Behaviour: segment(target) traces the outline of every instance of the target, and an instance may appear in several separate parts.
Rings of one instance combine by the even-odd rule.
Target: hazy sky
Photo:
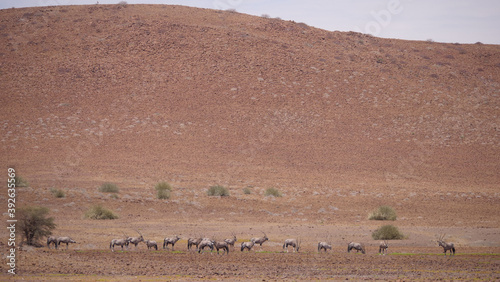
[[[327,30],[352,31],[367,33],[381,37],[417,40],[426,40],[431,39],[438,42],[445,42],[474,43],[479,42],[493,44],[500,44],[500,1],[496,0],[307,0],[174,0],[127,0],[128,4],[142,3],[159,4],[174,4],[223,10],[234,9],[238,12],[260,16],[265,14],[271,17],[278,17],[284,20],[292,20]],[[96,4],[98,0],[0,0],[0,9],[18,7],[87,4]],[[99,4],[116,4],[121,0],[99,0]]]

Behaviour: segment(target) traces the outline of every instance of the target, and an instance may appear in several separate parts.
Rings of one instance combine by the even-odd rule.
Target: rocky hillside
[[[161,179],[177,185],[205,187],[216,182],[231,187],[262,186],[291,187],[386,186],[430,184],[436,187],[498,189],[500,164],[500,46],[479,44],[469,45],[382,39],[357,33],[331,32],[290,21],[244,15],[234,12],[159,5],[92,5],[0,10],[0,81],[1,85],[0,146],[2,167],[13,166],[28,179],[42,185],[94,187],[103,181],[114,181],[125,187],[147,187]]]

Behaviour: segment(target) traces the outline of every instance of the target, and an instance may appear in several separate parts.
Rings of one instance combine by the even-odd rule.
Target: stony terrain
[[[94,5],[0,10],[0,161],[3,168],[13,167],[30,185],[18,189],[17,206],[38,205],[49,207],[57,225],[55,235],[72,237],[78,242],[67,251],[25,247],[19,249],[19,277],[32,280],[158,279],[267,279],[456,279],[498,279],[500,258],[500,118],[500,46],[480,44],[468,45],[382,39],[357,33],[329,32],[298,23],[231,12],[162,5]],[[229,256],[187,253],[186,238],[197,235],[225,238],[235,233],[241,243],[264,232],[271,238],[255,253],[231,252]],[[371,232],[385,223],[367,220],[368,214],[380,205],[391,205],[399,215],[393,223],[407,235],[407,239],[392,242],[389,256],[376,256],[378,242],[371,239]],[[182,238],[177,252],[147,252],[144,244],[125,253],[109,251],[109,240],[133,233],[135,228],[156,242],[178,233]],[[119,220],[95,221],[82,217],[89,207],[99,202],[119,214]],[[457,244],[458,254],[454,259],[444,259],[434,239],[442,233]],[[304,244],[300,254],[280,253],[283,239],[300,236]],[[174,187],[170,200],[157,200],[153,187],[158,181],[167,181]],[[367,256],[345,253],[348,241],[364,241],[369,250]],[[207,197],[208,186],[220,184],[229,189],[230,197]],[[329,239],[335,245],[332,254],[316,254],[315,243]],[[116,182],[121,191],[115,196],[96,190],[103,182]],[[264,196],[264,191],[272,186],[281,191],[283,197]],[[50,188],[65,190],[65,198],[54,198]],[[2,230],[0,236],[7,239],[7,230]],[[3,276],[7,265],[0,264]]]

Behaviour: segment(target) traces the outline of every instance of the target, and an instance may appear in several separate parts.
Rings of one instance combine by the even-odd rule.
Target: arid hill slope
[[[158,5],[94,5],[0,10],[1,102],[0,123],[2,167],[12,166],[37,185],[94,187],[103,181],[114,181],[125,187],[148,187],[162,179],[177,185],[205,187],[217,183],[234,187],[257,186],[334,188],[343,185],[373,186],[430,184],[448,189],[497,189],[500,181],[500,133],[499,117],[500,47],[480,44],[468,45],[382,39],[355,33],[329,32],[293,22],[250,16],[233,12]]]

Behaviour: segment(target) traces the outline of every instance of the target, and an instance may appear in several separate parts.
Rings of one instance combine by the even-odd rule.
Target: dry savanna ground
[[[7,275],[7,263],[0,263],[1,279],[48,280],[261,280],[364,279],[396,280],[473,279],[498,280],[500,276],[500,110],[500,46],[481,44],[451,44],[383,39],[356,33],[332,32],[289,21],[244,15],[234,12],[161,5],[90,5],[0,10],[0,156],[1,168],[13,167],[30,185],[16,189],[16,206],[47,206],[57,225],[53,235],[72,237],[77,243],[58,250],[23,246],[17,248],[17,276]],[[228,255],[187,251],[187,237],[200,236],[222,239],[237,235],[238,244],[265,233],[270,240],[249,252],[231,249]],[[161,244],[159,251],[149,251],[143,243],[124,251],[110,252],[109,240],[138,233]],[[378,255],[378,243],[370,234],[384,224],[396,225],[405,235],[405,240],[389,240],[389,255]],[[84,217],[86,210],[98,203],[120,216],[114,220],[92,220]],[[368,220],[368,214],[381,205],[393,206],[398,220],[387,222]],[[456,244],[457,255],[446,259],[435,241],[441,233]],[[171,198],[158,200],[153,187],[161,180],[172,185]],[[300,238],[300,253],[283,253],[282,244],[286,238]],[[224,185],[231,195],[224,197],[209,197],[206,190],[213,185]],[[347,253],[347,242],[358,241],[366,245],[368,254]],[[160,249],[164,237],[181,236],[173,251]],[[7,228],[0,230],[1,257],[7,262]],[[105,181],[117,184],[119,193],[104,193],[97,190]],[[330,241],[334,248],[326,254],[316,251],[318,241]],[[266,189],[273,187],[281,192],[281,197],[265,196]],[[51,191],[61,189],[65,196],[57,199]],[[0,200],[7,203],[7,194],[2,193]],[[1,217],[7,221],[7,207]]]

